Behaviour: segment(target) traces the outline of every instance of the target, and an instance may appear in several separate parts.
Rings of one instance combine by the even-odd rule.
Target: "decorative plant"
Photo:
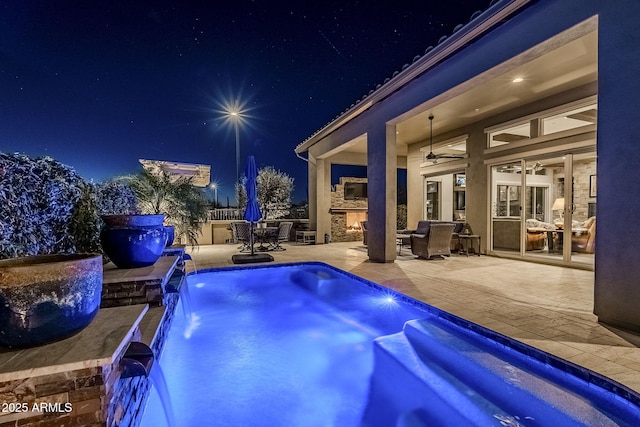
[[[95,209],[91,185],[86,182],[71,168],[48,157],[34,159],[19,153],[9,154],[0,152],[0,258],[10,258],[22,256],[57,253],[94,252],[99,250],[99,243],[97,239],[98,219]]]
[[[208,215],[207,200],[198,188],[194,186],[190,177],[174,177],[163,171],[154,173],[144,170],[139,174],[122,177],[118,180],[130,186],[137,198],[137,206],[142,214],[165,214],[165,224],[175,226],[177,236],[184,235],[190,245],[197,246],[197,238],[201,234],[202,224],[206,220]]]
[[[289,209],[291,206],[291,196],[293,189],[293,179],[283,172],[277,170],[271,166],[267,166],[258,170],[257,183],[257,193],[258,203],[264,219],[275,219],[284,217],[289,214]],[[237,183],[236,188],[236,194],[239,201],[239,208],[243,210],[246,205],[246,193],[243,185]]]
[[[117,180],[110,180],[95,185],[96,195],[96,205],[99,215],[120,214],[139,214],[137,197],[135,191],[125,182]]]
[[[99,233],[102,224],[96,206],[96,200],[95,185],[88,183],[84,183],[81,190],[82,192],[71,219],[71,223],[69,228],[71,236],[74,236],[76,243],[76,248],[77,252],[94,253],[103,253],[100,242]]]

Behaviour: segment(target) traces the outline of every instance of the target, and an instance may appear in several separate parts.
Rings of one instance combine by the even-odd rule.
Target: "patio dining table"
[[[257,239],[254,239],[254,245],[256,241],[261,244],[255,249],[261,251],[268,251],[272,249],[269,247],[272,240],[276,235],[278,231],[278,227],[259,227],[254,229],[254,235]],[[265,246],[266,243],[269,246]]]

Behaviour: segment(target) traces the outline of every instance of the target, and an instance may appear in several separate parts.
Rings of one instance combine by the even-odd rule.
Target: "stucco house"
[[[320,237],[331,232],[331,164],[367,165],[368,258],[376,262],[393,262],[396,257],[396,180],[398,168],[407,168],[407,226],[413,228],[421,219],[466,221],[482,239],[481,253],[594,270],[595,312],[602,322],[640,331],[640,285],[640,258],[634,226],[638,218],[640,170],[640,131],[636,122],[640,114],[640,2],[633,0],[497,0],[399,71],[296,147],[295,152],[307,161],[309,173],[310,224]]]

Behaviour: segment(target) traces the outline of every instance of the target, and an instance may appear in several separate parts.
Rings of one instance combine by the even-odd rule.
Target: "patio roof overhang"
[[[597,80],[597,17],[593,17],[499,65],[424,102],[410,107],[400,114],[389,119],[388,124],[396,124],[396,139],[399,155],[406,153],[407,145],[428,140],[428,115],[433,114],[437,117],[434,132],[435,136],[500,113],[572,89],[585,87],[585,92],[592,92]],[[319,143],[332,137],[335,132],[377,105],[392,97],[416,79],[426,78],[432,69],[491,30],[512,15],[528,6],[529,0],[514,1],[499,1],[480,14],[402,71],[341,114],[296,147],[295,151],[298,156],[313,147],[319,153],[318,158],[329,157],[341,152],[346,152],[363,154],[367,152],[367,140],[365,134],[343,141],[329,149],[322,149]],[[513,78],[523,75],[524,81],[514,84]]]

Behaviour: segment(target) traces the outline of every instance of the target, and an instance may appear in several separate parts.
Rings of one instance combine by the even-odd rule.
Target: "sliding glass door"
[[[492,179],[491,192],[492,241],[494,250],[516,253],[521,253],[521,208],[522,186],[521,161],[493,166],[491,170]]]
[[[525,159],[491,167],[492,250],[528,257],[536,257],[565,262],[572,262],[593,265],[595,249],[595,231],[597,184],[596,157],[594,150],[575,154],[570,153]]]

